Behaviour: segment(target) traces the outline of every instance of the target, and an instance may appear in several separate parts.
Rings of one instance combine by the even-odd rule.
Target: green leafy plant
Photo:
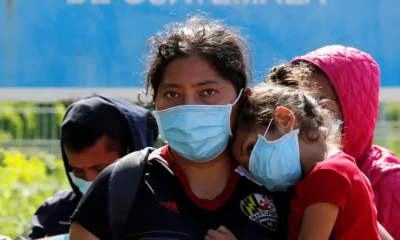
[[[69,189],[68,181],[65,174],[62,160],[55,157],[42,151],[39,154],[33,155],[24,154],[17,150],[10,150],[0,149],[0,234],[7,235],[13,237],[26,235],[30,229],[31,225],[30,221],[34,213],[41,204],[49,197],[58,191],[65,189]]]

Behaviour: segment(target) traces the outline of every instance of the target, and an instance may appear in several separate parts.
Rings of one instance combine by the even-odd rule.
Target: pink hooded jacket
[[[303,61],[310,63],[323,71],[327,76],[331,82],[338,96],[342,111],[343,116],[344,136],[343,142],[344,152],[352,156],[357,161],[357,165],[361,170],[370,180],[375,196],[375,200],[378,212],[378,220],[395,239],[400,239],[400,160],[391,152],[384,148],[372,144],[378,115],[379,94],[380,80],[380,70],[378,65],[370,55],[354,48],[335,45],[321,48],[309,53],[304,56],[293,59],[292,62]]]

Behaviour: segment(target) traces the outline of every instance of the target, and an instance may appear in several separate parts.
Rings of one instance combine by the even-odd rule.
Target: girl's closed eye
[[[254,126],[242,125],[236,128],[232,142],[232,151],[233,155],[237,162],[242,165],[246,167],[248,166],[251,154],[256,143],[258,138],[259,133],[265,132],[265,128],[259,128]]]
[[[254,145],[251,145],[247,147],[247,152],[249,156],[250,156],[254,148]]]

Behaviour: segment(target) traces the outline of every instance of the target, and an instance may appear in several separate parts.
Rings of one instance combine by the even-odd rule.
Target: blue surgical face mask
[[[233,105],[237,102],[240,97],[242,91],[240,91],[238,98],[233,104],[223,105],[185,105],[174,107],[164,110],[154,112],[162,139],[168,143],[172,149],[188,160],[199,163],[208,161],[213,159],[220,155],[225,149],[231,135],[230,118]]]
[[[80,192],[84,195],[85,195],[87,191],[93,182],[91,182],[78,178],[71,172],[68,173],[72,181],[78,188]]]
[[[265,137],[273,120],[271,120],[264,135],[258,135],[258,140],[251,153],[249,167],[250,172],[256,179],[260,183],[266,187],[269,191],[285,191],[290,187],[295,185],[298,180],[300,180],[302,173],[298,140],[298,136],[299,130],[297,129],[286,134],[279,139],[274,141],[268,141]]]
[[[59,235],[51,237],[48,239],[55,240],[69,240],[69,234],[65,234],[63,235]]]

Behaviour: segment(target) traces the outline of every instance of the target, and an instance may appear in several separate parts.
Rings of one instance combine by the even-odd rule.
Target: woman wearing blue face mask
[[[149,156],[140,185],[126,224],[125,239],[198,239],[211,238],[215,232],[224,232],[223,224],[241,239],[281,239],[285,233],[287,205],[285,195],[271,192],[235,172],[237,165],[228,150],[229,141],[237,110],[244,96],[248,95],[248,76],[244,50],[245,42],[234,30],[220,23],[195,16],[182,23],[168,26],[165,32],[150,39],[151,50],[147,75],[147,88],[153,95],[153,99],[157,110],[154,112],[162,138],[169,144],[155,151]],[[108,168],[98,177],[72,217],[71,239],[111,239],[107,213],[107,188],[112,168]],[[129,182],[126,187],[129,192]]]

